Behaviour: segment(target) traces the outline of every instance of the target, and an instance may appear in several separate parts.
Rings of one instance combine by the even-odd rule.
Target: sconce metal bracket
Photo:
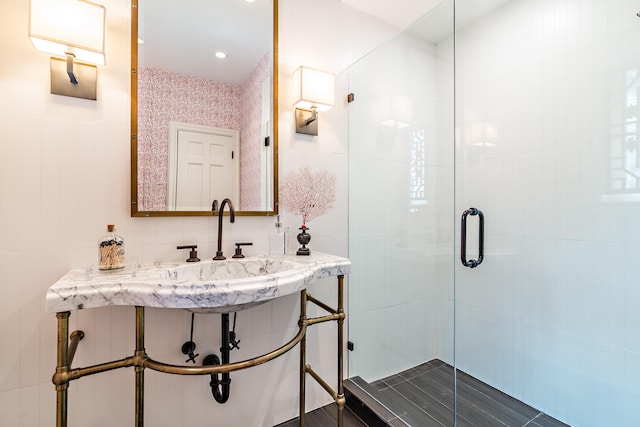
[[[97,100],[97,66],[76,62],[73,65],[73,74],[76,76],[78,83],[72,83],[67,72],[67,60],[51,57],[50,65],[51,71],[51,94],[74,97],[93,100]]]
[[[318,135],[318,119],[313,120],[309,122],[309,120],[313,118],[314,112],[310,110],[296,108],[296,133],[309,135],[316,136]]]

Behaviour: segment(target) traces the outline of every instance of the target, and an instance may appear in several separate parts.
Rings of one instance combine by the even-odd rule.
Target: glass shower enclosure
[[[349,107],[349,256],[357,267],[349,280],[349,340],[355,344],[348,357],[351,379],[391,411],[398,422],[415,426],[441,425],[622,426],[640,425],[640,413],[634,409],[640,398],[640,238],[640,106],[640,1],[590,0],[444,0],[402,32],[347,69],[350,92],[356,95]]]

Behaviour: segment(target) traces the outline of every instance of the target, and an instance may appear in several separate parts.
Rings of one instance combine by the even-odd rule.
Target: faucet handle
[[[242,250],[241,246],[251,246],[254,244],[251,242],[244,242],[242,243],[235,243],[236,246],[235,253],[232,258],[242,258],[246,257],[242,254]]]
[[[196,252],[197,245],[186,245],[182,246],[177,246],[177,249],[190,249],[190,251],[189,258],[185,261],[188,262],[199,262],[200,260],[197,256],[197,250]]]

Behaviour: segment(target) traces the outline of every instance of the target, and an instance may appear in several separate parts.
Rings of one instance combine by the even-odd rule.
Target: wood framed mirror
[[[278,59],[278,0],[180,0],[132,0],[131,25],[131,217],[184,216],[211,216],[211,201],[231,198],[237,215],[264,216],[277,214],[278,198],[278,131],[277,127]]]

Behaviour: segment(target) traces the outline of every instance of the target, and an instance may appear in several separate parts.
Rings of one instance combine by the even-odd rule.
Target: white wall
[[[98,102],[49,95],[49,56],[35,51],[28,38],[28,0],[1,1],[0,10],[0,222],[3,226],[0,250],[0,336],[3,342],[0,354],[0,426],[50,426],[54,424],[55,394],[51,379],[55,366],[56,316],[44,312],[45,290],[68,270],[95,263],[96,243],[107,223],[115,223],[120,234],[126,239],[127,254],[144,262],[183,259],[185,255],[175,250],[177,244],[196,243],[202,258],[213,255],[217,228],[212,218],[129,218],[129,205],[129,3],[123,0],[103,1],[107,9],[106,65],[98,69]],[[342,103],[321,118],[319,138],[295,136],[289,90],[291,71],[302,64],[337,72],[381,41],[391,29],[335,1],[284,0],[280,1],[280,100],[281,172],[306,165],[331,169],[338,176],[338,195],[335,209],[310,224],[313,235],[311,249],[347,256],[347,178],[346,137]],[[297,350],[272,363],[234,374],[230,401],[222,407],[211,398],[207,377],[175,377],[147,371],[146,426],[204,425],[214,419],[219,426],[270,426],[297,415]],[[121,370],[80,379],[70,385],[70,425],[112,426],[133,424],[133,370]],[[73,366],[85,366],[132,355],[134,342],[133,308],[112,307],[71,313],[71,329],[83,329],[87,335],[80,345]],[[291,296],[239,313],[237,330],[242,350],[232,352],[233,361],[267,352],[290,338],[296,329],[297,296]],[[188,339],[190,315],[184,310],[147,310],[147,351],[152,357],[166,362],[184,363],[180,346]],[[234,225],[225,227],[225,249],[230,252],[232,241],[249,240],[257,244],[246,252],[252,254],[266,252],[266,233],[272,219],[239,217]],[[309,337],[309,360],[323,376],[335,373],[335,351],[332,345],[335,333],[322,326]],[[218,349],[218,317],[198,316],[194,335],[201,357]],[[318,386],[309,386],[308,409],[319,406],[330,400]],[[324,281],[314,293],[336,300],[332,281]],[[285,213],[283,221],[294,229],[300,220]],[[324,31],[332,37],[316,37]]]

